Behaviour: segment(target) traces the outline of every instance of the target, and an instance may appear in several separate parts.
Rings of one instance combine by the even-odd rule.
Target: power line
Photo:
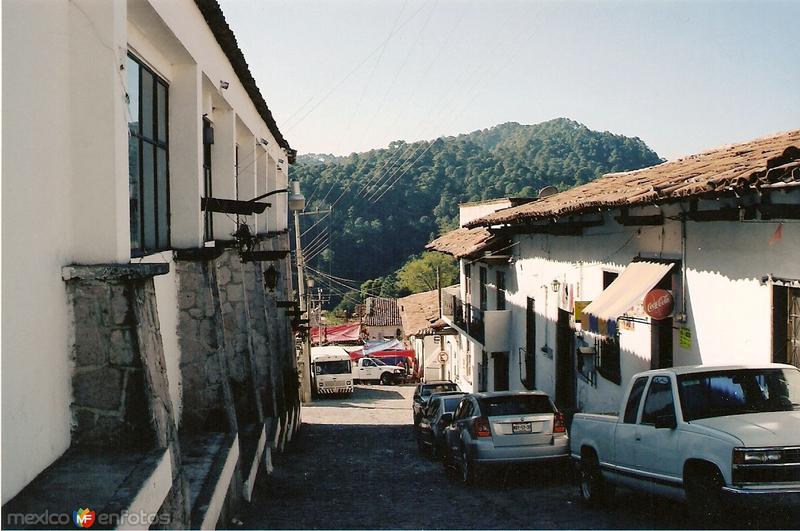
[[[308,111],[299,118],[292,126],[287,129],[287,134],[290,132],[321,105],[328,97],[354,74],[358,70],[393,37],[394,33],[392,33],[374,49],[339,81],[331,87],[329,91]],[[423,4],[420,8],[407,18],[397,29],[395,33],[399,31],[422,10]]]

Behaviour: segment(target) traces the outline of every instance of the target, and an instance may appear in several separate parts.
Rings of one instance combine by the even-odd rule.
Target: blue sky
[[[427,139],[486,128],[504,122],[536,123],[561,116],[579,121],[594,129],[640,137],[662,157],[671,158],[780,131],[800,128],[800,1],[637,1],[385,0],[220,0],[223,10],[278,125],[297,151],[344,154],[387,146],[390,141]]]

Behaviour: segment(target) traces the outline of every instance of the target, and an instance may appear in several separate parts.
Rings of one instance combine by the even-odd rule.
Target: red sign
[[[675,301],[670,291],[661,289],[653,289],[644,297],[643,306],[647,315],[656,320],[660,320],[665,319],[672,315]]]

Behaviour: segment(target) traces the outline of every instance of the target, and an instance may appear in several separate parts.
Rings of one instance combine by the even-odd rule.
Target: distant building
[[[398,299],[401,317],[407,341],[414,350],[416,355],[418,376],[423,380],[450,379],[447,356],[443,356],[445,341],[445,336],[457,335],[456,331],[445,323],[440,317],[439,299],[438,290],[433,290]]]
[[[800,130],[732,145],[640,170],[609,175],[558,194],[465,221],[465,226],[432,242],[427,248],[451,254],[461,260],[460,288],[443,298],[443,319],[459,331],[452,358],[478,374],[472,385],[475,390],[538,389],[548,392],[563,409],[596,412],[615,411],[627,380],[639,370],[677,365],[782,362],[800,366],[800,176]]]
[[[367,339],[372,340],[381,339],[402,339],[403,335],[402,322],[398,305],[396,299],[373,297],[368,297],[363,307],[363,314],[362,321]]]
[[[152,518],[154,527],[229,528],[241,501],[250,499],[256,477],[271,471],[271,451],[282,451],[300,423],[296,360],[291,323],[278,303],[292,296],[286,192],[268,197],[269,207],[260,212],[220,213],[220,203],[250,208],[244,201],[287,187],[288,167],[296,155],[280,132],[216,0],[52,0],[45,2],[11,0],[3,3],[3,277],[2,464],[3,527],[23,527],[14,514],[70,514],[81,506],[96,510],[99,527],[149,527],[130,518]]]

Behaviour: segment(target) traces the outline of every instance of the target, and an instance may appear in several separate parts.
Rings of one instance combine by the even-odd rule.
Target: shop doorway
[[[570,313],[559,308],[556,332],[556,367],[555,400],[557,406],[561,409],[575,409],[575,385],[574,334],[570,322]]]

